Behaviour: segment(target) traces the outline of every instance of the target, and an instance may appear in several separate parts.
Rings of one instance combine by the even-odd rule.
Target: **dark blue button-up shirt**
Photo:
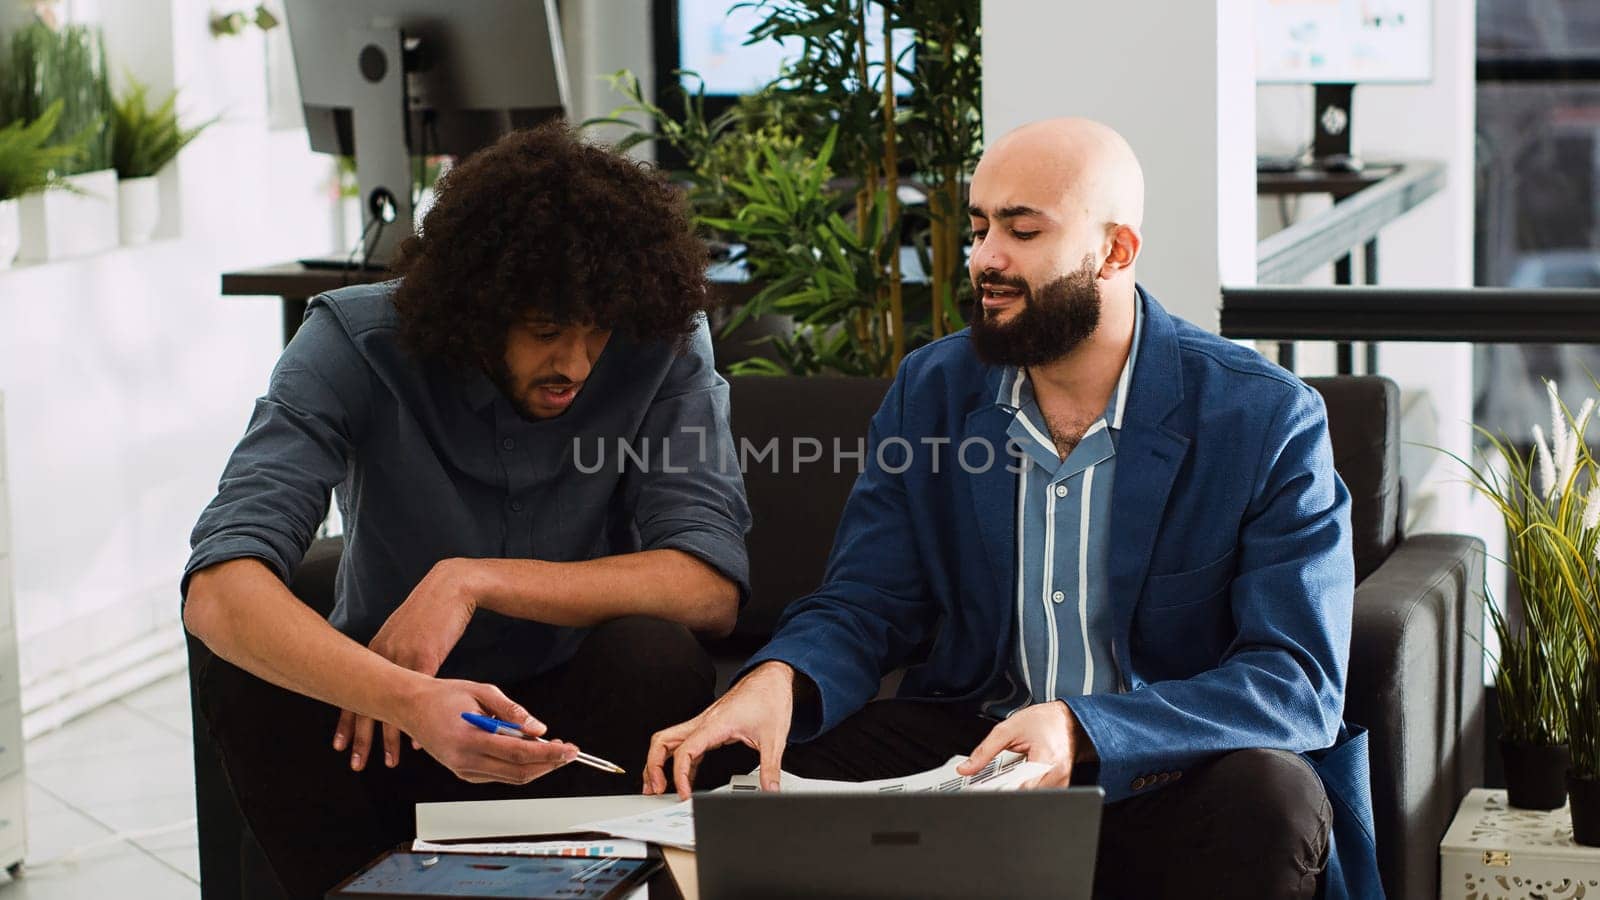
[[[218,494],[198,519],[184,576],[227,559],[257,557],[286,580],[308,549],[335,493],[346,531],[331,624],[366,644],[436,562],[453,557],[578,561],[647,549],[681,549],[713,566],[748,594],[748,565],[744,537],[751,521],[738,468],[724,464],[731,454],[727,383],[714,371],[708,330],[703,323],[680,353],[667,343],[638,342],[614,333],[573,405],[557,419],[524,419],[485,375],[464,378],[413,356],[400,343],[390,284],[349,287],[312,299],[303,326],[284,352],[221,479]],[[568,659],[584,631],[478,612],[439,674],[500,683],[536,675]]]

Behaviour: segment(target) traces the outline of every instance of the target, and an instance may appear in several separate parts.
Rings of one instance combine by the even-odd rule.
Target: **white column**
[[[653,99],[655,78],[651,10],[649,0],[566,0],[561,6],[561,22],[572,107],[568,112],[568,119],[575,123],[585,119],[607,115],[627,100],[609,89],[605,79],[617,70],[628,69],[639,77],[645,98]],[[615,140],[627,134],[627,129],[608,126],[595,131],[604,140]],[[653,142],[636,146],[630,153],[637,158],[654,159]]]
[[[1144,251],[1138,265],[1139,279],[1170,311],[1212,331],[1218,330],[1219,286],[1255,283],[1255,140],[1253,0],[1135,0],[1106,4],[986,0],[983,5],[984,121],[986,139],[992,140],[1022,123],[1051,116],[1078,115],[1100,120],[1123,133],[1143,163],[1147,185]]]

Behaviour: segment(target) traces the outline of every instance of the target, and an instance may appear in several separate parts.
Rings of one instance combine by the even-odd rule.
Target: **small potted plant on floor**
[[[1571,767],[1566,780],[1575,841],[1588,846],[1600,846],[1600,490],[1599,467],[1590,465],[1591,484],[1582,521],[1583,529],[1574,542],[1561,548],[1570,561],[1571,595],[1583,659],[1577,682],[1571,686],[1569,705]],[[1584,459],[1592,460],[1580,431],[1576,436],[1577,452]]]
[[[81,150],[71,143],[51,145],[50,140],[60,121],[61,103],[51,105],[38,119],[31,122],[16,121],[0,128],[0,269],[8,268],[17,255],[22,240],[19,210],[20,198],[59,185],[59,178],[54,174],[58,168],[70,162]]]
[[[1542,429],[1535,426],[1532,450],[1525,454],[1504,437],[1479,429],[1498,459],[1474,466],[1465,462],[1470,484],[1499,508],[1509,537],[1506,563],[1517,587],[1516,603],[1503,609],[1493,601],[1485,605],[1499,646],[1494,677],[1504,730],[1499,737],[1510,805],[1525,809],[1556,809],[1566,801],[1569,768],[1575,766],[1569,741],[1574,715],[1595,716],[1595,708],[1575,708],[1574,697],[1589,657],[1585,623],[1593,606],[1595,518],[1600,517],[1600,487],[1593,485],[1594,462],[1581,438],[1595,407],[1590,399],[1575,418],[1560,400],[1554,383],[1549,385],[1552,425],[1548,441]]]
[[[118,177],[120,238],[124,245],[143,243],[154,234],[160,218],[160,202],[156,175],[203,131],[215,122],[215,117],[190,128],[181,127],[176,110],[177,91],[173,91],[154,109],[148,104],[148,87],[131,78],[127,90],[114,104],[112,119],[113,162]]]

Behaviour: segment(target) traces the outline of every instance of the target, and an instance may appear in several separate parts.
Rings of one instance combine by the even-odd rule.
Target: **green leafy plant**
[[[246,28],[253,25],[265,33],[279,26],[280,20],[263,4],[259,4],[253,9],[239,9],[226,12],[212,11],[207,24],[213,38],[241,35]]]
[[[57,171],[63,176],[111,168],[112,159],[109,123],[112,102],[106,74],[105,50],[98,29],[72,24],[57,31],[37,19],[13,35],[0,105],[0,121],[36,121],[52,104],[61,103],[60,119],[49,141],[53,145],[77,146],[81,149]]]
[[[1552,426],[1548,441],[1542,429],[1535,426],[1532,451],[1524,453],[1504,437],[1478,429],[1495,455],[1476,466],[1454,456],[1469,472],[1468,483],[1497,507],[1507,528],[1509,553],[1506,562],[1520,593],[1519,618],[1489,602],[1488,615],[1500,646],[1495,675],[1505,739],[1535,746],[1570,743],[1574,770],[1585,777],[1600,776],[1600,718],[1593,703],[1600,693],[1600,592],[1600,482],[1595,478],[1596,463],[1582,437],[1596,406],[1591,398],[1574,418],[1551,383],[1549,387]]]
[[[686,171],[677,173],[709,236],[746,247],[743,260],[761,288],[728,319],[725,336],[756,315],[791,314],[796,324],[794,339],[772,338],[778,361],[750,361],[732,370],[888,375],[917,344],[962,327],[961,306],[972,294],[961,247],[966,228],[965,185],[981,149],[981,73],[978,0],[767,0],[737,4],[761,13],[746,43],[780,40],[800,53],[780,77],[718,117],[705,118],[703,89],[683,91],[680,113],[645,101],[632,74],[619,72],[612,85],[631,101],[601,122],[634,124],[627,116],[647,116],[655,131],[637,126],[621,146],[653,139],[668,143],[690,162]],[[914,247],[928,281],[912,283],[901,276],[901,249]],[[902,211],[901,187],[926,197],[928,202]],[[910,98],[898,98],[895,85],[917,84]],[[846,299],[850,289],[869,293]],[[817,179],[819,161],[828,171]]]
[[[218,119],[214,117],[192,127],[182,128],[175,107],[178,91],[172,92],[153,110],[148,103],[148,87],[130,77],[128,89],[114,105],[112,121],[113,149],[113,162],[119,178],[128,179],[153,176],[168,164],[190,143]]]
[[[68,164],[83,151],[81,144],[53,144],[49,141],[56,131],[61,116],[62,102],[56,101],[47,108],[40,117],[31,122],[16,121],[0,129],[0,201],[15,199],[24,195],[59,185],[61,181],[55,172]]]
[[[743,178],[729,180],[728,187],[743,200],[737,215],[726,219],[705,218],[703,222],[733,237],[743,248],[740,256],[760,290],[735,313],[725,329],[731,331],[752,317],[780,312],[794,318],[794,335],[770,337],[782,365],[760,358],[733,364],[733,374],[772,374],[784,372],[807,375],[828,372],[852,375],[873,375],[883,371],[892,350],[881,327],[886,310],[877,288],[882,277],[874,246],[863,240],[862,230],[840,215],[841,195],[827,189],[827,177],[838,131],[833,129],[815,158],[782,155],[770,147],[762,147],[760,157],[748,160]],[[877,234],[886,206],[880,194],[866,207],[867,234]]]
[[[704,86],[697,73],[681,70],[674,73],[683,82],[695,82],[694,89],[680,89],[676,104],[683,111],[675,113],[645,98],[639,78],[625,69],[608,77],[611,89],[629,101],[606,116],[588,119],[579,127],[588,128],[603,125],[622,125],[632,130],[615,143],[618,150],[624,152],[645,141],[658,141],[672,147],[689,165],[671,175],[686,186],[691,208],[700,216],[716,218],[735,215],[740,201],[728,184],[743,175],[752,159],[760,163],[762,147],[771,148],[790,163],[813,150],[801,135],[810,126],[825,134],[828,124],[805,102],[779,93],[769,88],[741,97],[734,106],[714,117],[706,118]],[[702,222],[714,239],[728,239],[714,227]],[[633,117],[642,116],[650,125],[642,126]]]

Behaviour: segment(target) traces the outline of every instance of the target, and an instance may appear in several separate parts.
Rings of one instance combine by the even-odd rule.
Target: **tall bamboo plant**
[[[880,275],[874,307],[856,310],[853,326],[860,342],[874,342],[884,364],[879,374],[892,374],[909,347],[961,327],[959,303],[971,294],[960,247],[965,230],[964,185],[981,147],[981,65],[978,52],[979,3],[972,0],[765,0],[753,5],[765,15],[749,40],[786,39],[800,43],[800,58],[776,89],[803,96],[826,96],[837,102],[836,117],[842,132],[835,169],[856,182],[855,219],[861,241],[872,244]],[[926,229],[914,229],[903,219],[899,200],[903,162],[909,162],[918,176],[914,181],[928,196]],[[900,246],[909,239],[917,246],[929,283],[921,289],[924,313],[910,314],[908,295],[914,292],[901,276]],[[900,83],[916,85],[908,100],[901,100],[895,87]],[[876,57],[870,49],[870,37],[881,35]],[[867,211],[881,205],[881,223]]]
[[[1531,745],[1571,744],[1574,769],[1593,778],[1600,771],[1600,708],[1588,704],[1600,695],[1600,655],[1600,601],[1597,594],[1600,544],[1600,479],[1595,478],[1596,464],[1582,436],[1595,410],[1595,400],[1587,400],[1575,417],[1561,400],[1554,384],[1549,385],[1552,426],[1549,437],[1536,425],[1531,450],[1525,454],[1505,438],[1479,428],[1500,464],[1486,460],[1476,467],[1455,456],[1467,470],[1469,485],[1496,505],[1507,528],[1509,553],[1506,562],[1520,592],[1520,620],[1491,601],[1487,610],[1500,647],[1494,673],[1506,740]]]
[[[925,235],[919,234],[918,246],[925,271],[930,272],[931,337],[936,339],[965,326],[959,309],[971,296],[970,279],[966,276],[963,249],[967,230],[965,205],[967,180],[982,148],[980,22],[980,5],[968,0],[918,0],[914,3],[890,4],[894,27],[915,36],[909,70],[902,56],[900,74],[919,88],[905,100],[899,138],[927,190],[929,225]]]
[[[774,338],[779,364],[753,360],[733,370],[891,375],[909,349],[962,327],[960,304],[971,297],[962,254],[965,186],[981,145],[977,0],[762,0],[738,4],[761,14],[747,42],[782,41],[798,55],[783,75],[728,113],[708,121],[700,94],[685,91],[683,116],[673,116],[643,99],[632,76],[621,72],[615,84],[632,101],[603,122],[628,122],[640,113],[654,120],[656,134],[638,128],[625,145],[652,138],[669,142],[690,161],[684,179],[702,226],[718,238],[744,247],[742,261],[765,286],[730,318],[726,332],[754,316],[776,313],[794,315],[794,337]],[[908,283],[901,272],[901,245],[916,247],[928,282]],[[854,233],[797,224],[825,207]],[[900,206],[902,184],[926,194],[929,202],[910,216]],[[815,185],[816,196],[800,198],[781,193],[786,185]],[[782,204],[750,199],[752,191],[780,191]],[[781,244],[773,238],[787,218],[795,228]],[[817,161],[825,161],[829,173],[819,182],[811,178]],[[899,97],[896,85],[915,85],[908,98]]]

